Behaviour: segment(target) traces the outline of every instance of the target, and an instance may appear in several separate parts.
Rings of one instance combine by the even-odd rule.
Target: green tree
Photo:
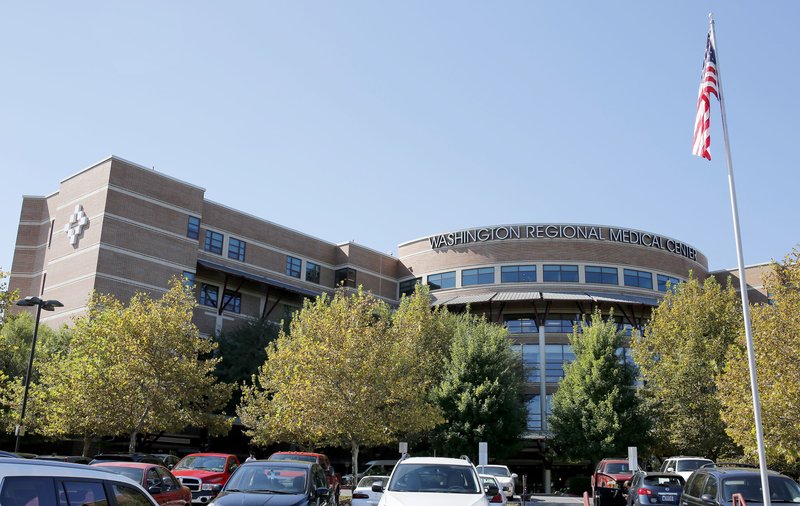
[[[645,384],[641,392],[648,415],[653,421],[652,436],[656,453],[662,455],[701,455],[714,458],[735,452],[735,445],[726,432],[720,413],[721,404],[716,394],[716,379],[723,369],[727,349],[742,329],[741,305],[737,294],[730,284],[724,288],[711,276],[701,284],[694,276],[687,281],[679,284],[667,291],[663,300],[653,312],[651,320],[644,330],[644,335],[634,337],[632,344],[634,358]]]
[[[308,300],[292,319],[289,333],[283,332],[267,349],[267,358],[252,386],[244,388],[242,402],[237,411],[254,442],[264,445],[279,441],[292,442],[308,447],[334,445],[351,449],[353,469],[358,469],[358,453],[362,447],[393,443],[402,433],[427,431],[442,420],[438,410],[428,399],[433,383],[427,374],[434,362],[429,356],[430,351],[419,342],[430,322],[430,306],[416,297],[428,297],[426,290],[403,300],[396,323],[387,304],[360,291],[350,296],[338,290],[331,300],[324,295],[313,301]]]
[[[447,422],[435,429],[432,436],[434,447],[444,455],[456,456],[465,454],[477,461],[478,442],[486,442],[493,457],[504,458],[515,453],[521,446],[521,436],[526,427],[526,410],[523,398],[524,376],[521,357],[513,351],[505,328],[488,322],[484,318],[466,314],[450,316],[456,321],[454,328],[455,332],[444,368],[444,378],[434,391],[434,397]]]
[[[770,295],[771,303],[753,307],[751,315],[764,440],[769,465],[787,470],[800,464],[800,425],[797,421],[797,414],[800,408],[800,318],[800,251],[796,248],[779,263],[773,262],[771,270],[765,278],[764,287]],[[718,380],[723,419],[727,426],[727,432],[749,457],[756,460],[757,453],[747,352],[744,334],[739,332],[735,344],[729,348],[725,371]]]
[[[647,431],[648,423],[640,411],[635,390],[636,371],[634,367],[620,360],[615,351],[623,345],[624,335],[613,320],[613,314],[606,320],[597,308],[592,315],[590,322],[584,321],[581,327],[576,326],[569,340],[576,359],[566,368],[565,375],[553,397],[551,415],[549,419],[555,449],[569,458],[586,458],[596,461],[603,457],[626,454],[626,447],[640,445]]]
[[[51,435],[80,434],[85,437],[85,446],[91,436],[104,435],[128,435],[130,439],[129,451],[134,452],[137,434],[179,430],[189,425],[208,427],[211,433],[224,433],[229,429],[231,420],[223,415],[213,414],[229,400],[232,385],[217,382],[213,375],[218,359],[201,359],[212,353],[216,346],[212,341],[201,336],[191,320],[195,301],[192,292],[177,279],[171,282],[170,288],[160,299],[154,299],[144,293],[136,293],[126,306],[112,296],[95,294],[91,297],[87,313],[76,320],[69,348],[60,359],[49,362],[42,372],[40,395],[49,407],[43,414],[46,426],[44,432]]]
[[[220,333],[215,340],[218,346],[216,354],[220,359],[216,366],[215,375],[222,382],[239,385],[252,385],[252,379],[266,359],[266,348],[268,344],[276,339],[281,328],[273,322],[254,318],[246,321],[231,331]],[[226,409],[235,410],[241,399],[241,389],[237,388],[233,393]]]

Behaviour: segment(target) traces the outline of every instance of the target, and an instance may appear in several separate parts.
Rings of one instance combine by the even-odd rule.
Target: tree
[[[773,262],[771,270],[764,280],[764,287],[770,295],[771,303],[753,307],[751,313],[753,337],[765,448],[769,465],[785,469],[790,466],[797,466],[800,459],[800,425],[797,421],[797,414],[800,408],[800,318],[800,251],[796,248],[779,263]],[[735,344],[729,348],[724,374],[719,378],[719,396],[722,406],[722,418],[727,426],[727,432],[746,454],[755,460],[757,453],[747,352],[743,333],[737,333]]]
[[[291,442],[305,446],[333,445],[351,448],[353,469],[358,470],[358,454],[361,447],[386,444],[396,441],[398,434],[427,431],[442,420],[438,410],[427,398],[433,384],[429,374],[434,362],[419,336],[430,337],[424,330],[429,327],[431,312],[427,303],[416,298],[429,296],[425,290],[403,300],[396,320],[385,303],[359,290],[350,296],[338,290],[331,299],[324,295],[313,301],[307,300],[291,321],[289,333],[283,332],[267,349],[267,360],[260,369],[252,387],[244,387],[242,402],[237,411],[254,442],[264,445],[279,441]]]
[[[633,366],[619,359],[615,351],[623,345],[624,335],[613,320],[613,313],[607,321],[596,308],[589,322],[584,321],[582,326],[575,328],[569,340],[576,359],[565,369],[565,375],[553,397],[552,413],[549,419],[555,449],[569,458],[586,458],[596,461],[603,457],[625,454],[627,446],[635,446],[642,442],[648,427],[648,421],[643,417],[638,405],[635,389],[636,372]]]
[[[444,378],[434,391],[434,397],[447,422],[435,429],[432,438],[434,447],[445,455],[457,456],[467,454],[477,461],[478,442],[487,442],[492,456],[503,458],[512,455],[521,447],[521,436],[526,427],[526,409],[523,398],[524,376],[521,357],[513,351],[505,328],[488,322],[484,318],[466,314],[450,316],[455,320],[455,334],[444,367]]]
[[[647,413],[653,421],[652,438],[655,444],[654,450],[660,455],[703,455],[713,459],[735,451],[735,445],[726,432],[720,413],[721,404],[716,394],[716,379],[723,369],[727,349],[742,329],[741,305],[736,292],[730,284],[724,288],[711,276],[701,284],[694,276],[687,281],[680,283],[667,291],[663,300],[653,312],[643,336],[634,337],[632,344],[634,359],[640,370],[644,383],[642,395]]]
[[[201,359],[213,352],[216,346],[211,340],[202,337],[191,321],[195,301],[192,291],[175,278],[166,293],[160,299],[153,299],[145,293],[136,293],[126,307],[111,295],[92,294],[86,314],[76,320],[70,347],[60,360],[52,360],[42,371],[42,389],[39,395],[47,401],[48,409],[41,414],[45,417],[46,435],[81,434],[85,439],[85,452],[89,437],[97,435],[128,435],[130,439],[129,451],[134,452],[137,434],[184,429],[188,425],[208,427],[212,433],[224,433],[229,429],[231,421],[223,415],[213,414],[227,403],[232,386],[217,381],[212,374],[219,359]]]

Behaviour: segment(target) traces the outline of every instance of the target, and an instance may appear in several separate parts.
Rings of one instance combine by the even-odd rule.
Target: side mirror
[[[315,489],[315,493],[317,497],[326,496],[329,494],[329,489],[325,487],[320,487]]]
[[[517,479],[518,477],[519,476],[515,473],[512,473],[511,476],[512,479]]]
[[[486,489],[486,495],[489,496],[494,496],[499,494],[499,489],[497,486],[493,485],[489,485]]]
[[[213,494],[218,494],[222,489],[222,485],[220,484],[214,484],[211,490]]]
[[[163,490],[161,486],[152,486],[148,488],[148,491],[151,495],[160,494],[164,491]]]
[[[702,494],[700,498],[703,502],[704,503],[710,504],[714,504],[717,502],[716,501],[715,497],[710,494]]]
[[[673,467],[667,467],[665,471],[668,472],[674,472],[675,470],[675,468]]]
[[[371,488],[371,489],[373,492],[382,493],[384,492],[384,488],[382,485],[378,484],[373,484]]]

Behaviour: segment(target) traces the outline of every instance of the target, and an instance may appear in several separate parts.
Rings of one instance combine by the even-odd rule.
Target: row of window
[[[565,375],[565,368],[575,360],[575,356],[570,345],[564,344],[545,344],[544,349],[545,354],[544,371],[544,378],[546,383],[558,383]],[[542,376],[542,369],[540,365],[540,346],[536,344],[517,344],[512,346],[513,350],[521,355],[527,383],[537,384],[541,382]],[[621,347],[616,349],[615,354],[620,362],[629,365],[634,365],[629,348]]]
[[[219,287],[205,283],[200,283],[199,304],[208,307],[219,308]],[[222,306],[223,310],[239,314],[241,311],[241,294],[230,290],[225,290],[223,295]]]
[[[577,324],[579,333],[583,324],[580,315],[560,314],[548,314],[544,324],[544,331],[547,333],[572,333],[575,325]],[[504,316],[504,325],[510,334],[534,334],[540,331],[533,314],[510,314]],[[628,321],[621,316],[614,316],[614,320],[617,324],[618,329],[622,331],[627,335],[630,335],[633,327]],[[641,327],[647,322],[637,319],[637,325]]]
[[[577,265],[542,265],[542,282],[579,283],[579,273]],[[514,266],[501,266],[500,283],[514,283],[537,282],[537,265],[516,265]],[[584,266],[584,278],[586,283],[619,285],[619,269],[615,267],[591,266]],[[468,286],[495,283],[495,267],[490,267],[471,269],[465,269],[461,271],[461,286]],[[623,286],[653,289],[653,276],[652,272],[623,268]],[[456,288],[456,270],[427,276],[427,281],[432,290]],[[666,292],[668,285],[676,285],[680,282],[679,278],[661,274],[656,274],[658,291]],[[400,295],[413,293],[414,284],[421,282],[421,277],[411,280],[407,280],[400,283]]]
[[[206,229],[203,245],[204,250],[215,254],[222,255],[224,242],[224,234]],[[228,243],[228,247],[227,254],[228,258],[245,262],[246,242],[230,236]],[[199,239],[200,231],[200,218],[189,215],[187,226],[187,238]]]

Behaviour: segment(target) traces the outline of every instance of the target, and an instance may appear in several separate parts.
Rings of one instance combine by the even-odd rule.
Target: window
[[[521,265],[519,266],[505,266],[501,267],[501,283],[530,282],[537,282],[537,273],[535,265]]]
[[[133,487],[113,483],[112,489],[118,505],[133,506],[151,506],[152,504],[149,499],[138,490]]]
[[[625,347],[620,347],[615,350],[615,354],[618,358],[618,359],[621,364],[628,365],[632,367],[636,367],[633,358],[632,353],[630,349]]]
[[[234,259],[243,262],[245,261],[245,250],[246,242],[232,237],[229,240],[228,254],[228,258]]]
[[[216,308],[218,301],[218,287],[209,284],[201,283],[200,288],[200,298],[199,302],[201,306],[202,305]]]
[[[223,303],[223,310],[235,313],[241,313],[241,294],[237,292],[227,290],[224,292]]]
[[[624,269],[624,280],[625,286],[653,289],[652,280],[652,274],[649,272],[630,269]]]
[[[430,289],[433,290],[451,288],[455,288],[455,271],[446,272],[438,274],[430,275],[427,278]]]
[[[320,280],[320,266],[312,262],[306,262],[306,271],[305,280],[314,283],[319,284]]]
[[[578,282],[578,266],[574,265],[543,265],[543,281],[548,282]]]
[[[19,476],[8,476],[3,479],[2,488],[2,492],[0,495],[0,504],[20,505],[35,504],[39,506],[56,506],[57,502],[53,478],[49,477]]]
[[[610,284],[617,285],[618,283],[618,269],[611,267],[587,266],[585,268],[585,283],[591,283]]]
[[[47,248],[49,249],[51,246],[54,229],[55,220],[53,219],[50,224],[50,228]]]
[[[545,322],[545,332],[550,333],[572,333],[574,324],[576,320],[573,316],[562,314],[553,314],[548,316],[547,320]]]
[[[541,406],[541,395],[534,395],[529,397],[526,403],[527,413],[527,430],[532,431],[540,431],[544,429]],[[552,394],[545,396],[545,415],[549,418],[551,411]]]
[[[487,267],[489,268],[468,269],[462,271],[462,286],[476,285],[481,284],[490,284],[494,283],[494,267]]]
[[[290,256],[286,256],[286,267],[285,274],[292,277],[300,278],[301,274],[301,269],[302,259]]]
[[[657,276],[657,286],[659,291],[663,292],[667,292],[667,285],[668,283],[673,291],[675,289],[676,285],[680,283],[680,280],[677,278],[665,275],[659,274]]]
[[[521,353],[526,380],[529,383],[539,383],[540,379],[539,354],[539,346],[536,344],[524,344],[520,345],[512,345],[512,350],[518,353]]]
[[[69,506],[104,506],[108,505],[104,487],[102,482],[86,481],[64,481],[63,484]]]
[[[538,328],[535,320],[532,315],[508,315],[504,317],[505,325],[509,333],[515,334],[538,333]]]
[[[414,293],[416,285],[421,283],[422,278],[415,278],[409,280],[401,281],[399,284],[399,296],[401,297],[404,295],[410,296]]]
[[[193,288],[195,284],[195,274],[191,272],[187,271],[183,271],[182,276],[183,284],[189,288]]]
[[[199,239],[200,223],[200,218],[195,217],[193,216],[189,216],[187,226],[187,237],[193,239]]]
[[[335,286],[341,286],[355,288],[357,287],[356,282],[356,270],[351,268],[343,268],[335,271]]]
[[[545,368],[546,374],[545,379],[547,383],[558,383],[565,375],[564,370],[567,365],[574,361],[575,357],[570,345],[554,344],[556,345],[545,345]]]
[[[222,255],[223,240],[224,236],[220,233],[207,230],[205,235],[204,250],[213,253]]]

